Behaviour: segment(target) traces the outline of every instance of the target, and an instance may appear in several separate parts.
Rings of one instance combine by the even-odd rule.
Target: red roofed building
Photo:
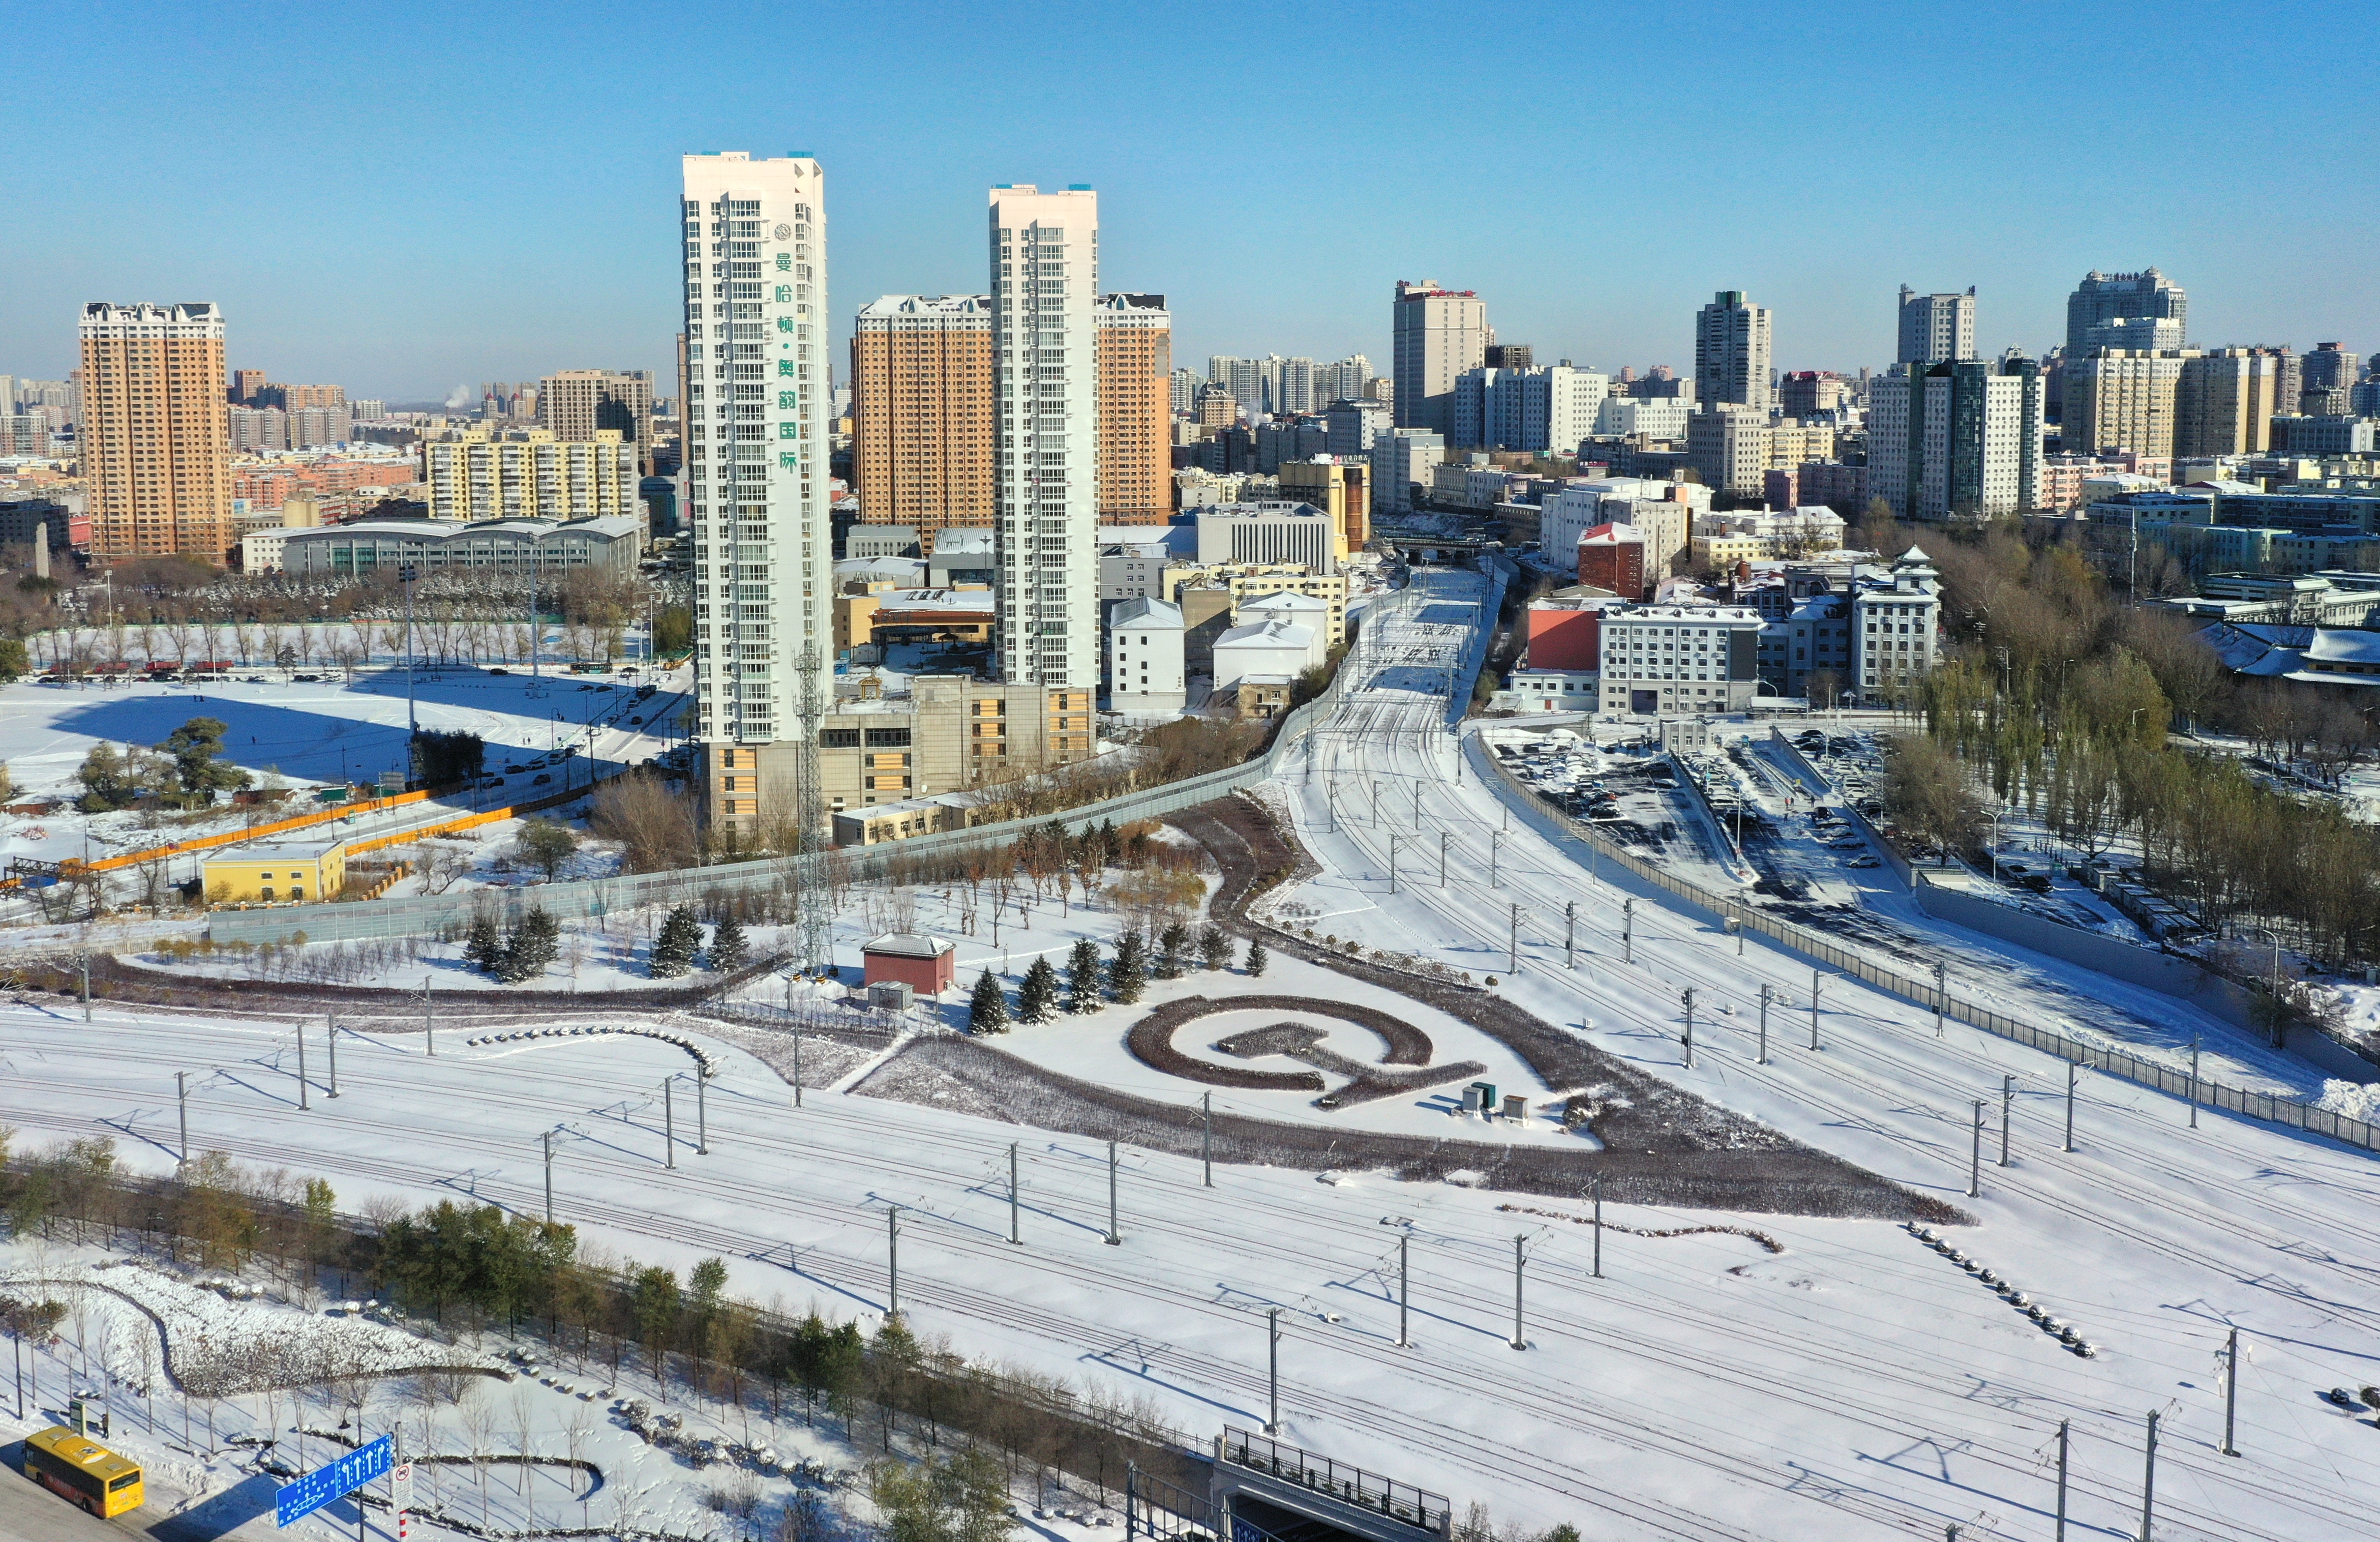
[[[1597,672],[1599,668],[1600,606],[1593,602],[1554,601],[1531,603],[1527,610],[1527,668],[1531,671]]]
[[[1645,549],[1643,532],[1630,526],[1609,523],[1589,528],[1580,535],[1577,554],[1577,579],[1582,583],[1606,589],[1630,600],[1640,600],[1645,595]]]

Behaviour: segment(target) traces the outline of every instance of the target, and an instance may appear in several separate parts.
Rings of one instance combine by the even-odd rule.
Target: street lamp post
[[[400,569],[400,577],[404,586],[406,614],[407,704],[408,715],[408,782],[415,767],[419,732],[415,690],[414,585],[419,573],[415,565],[406,564]]]

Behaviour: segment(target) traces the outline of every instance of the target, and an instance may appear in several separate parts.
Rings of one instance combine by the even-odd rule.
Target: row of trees
[[[129,744],[120,752],[104,740],[93,745],[76,775],[85,790],[78,803],[87,813],[120,809],[148,800],[187,809],[212,806],[218,792],[248,787],[251,774],[220,759],[226,723],[202,715],[187,721],[152,749]]]
[[[1152,946],[1142,930],[1127,928],[1115,941],[1111,956],[1102,963],[1098,943],[1084,938],[1073,944],[1062,986],[1058,969],[1045,956],[1036,957],[1021,980],[1014,1019],[1029,1025],[1050,1022],[1062,1013],[1087,1014],[1099,1010],[1109,999],[1128,1005],[1140,1001],[1148,978],[1182,978],[1194,958],[1210,971],[1228,966],[1232,946],[1221,928],[1208,922],[1194,935],[1187,923],[1178,919],[1167,924]],[[999,975],[988,969],[979,974],[970,998],[969,1027],[978,1034],[1004,1032],[1012,1019],[1006,991]],[[1251,941],[1243,964],[1250,977],[1262,977],[1269,959],[1260,941]]]
[[[2088,856],[2137,848],[2145,880],[2187,905],[2211,931],[2246,924],[2281,927],[2313,956],[2337,964],[2380,954],[2380,835],[2350,820],[2335,801],[2301,796],[2253,773],[2236,755],[2174,737],[2175,727],[2242,732],[2276,762],[2312,755],[2334,782],[2370,747],[2373,730],[2361,712],[2311,689],[2275,683],[2239,684],[2183,617],[2114,607],[2097,573],[2070,543],[2030,544],[2017,528],[2004,526],[1941,544],[1946,624],[1960,645],[1917,692],[1928,737],[1895,747],[1884,790],[1888,811],[1902,828],[1946,849],[1976,847],[1991,821],[1984,795],[2038,818],[2065,844]]]

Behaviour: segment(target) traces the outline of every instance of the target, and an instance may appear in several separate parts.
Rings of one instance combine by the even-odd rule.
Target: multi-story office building
[[[1086,185],[1047,194],[1029,184],[991,188],[989,202],[989,262],[994,286],[995,364],[1000,416],[996,492],[999,568],[998,668],[1006,681],[1088,692],[1099,680],[1100,659],[1097,582],[1099,464],[1098,303],[1098,195]]]
[[[2271,419],[2272,452],[2277,455],[2316,457],[2369,456],[2380,437],[2380,427],[2370,419],[2340,414],[2325,415],[2288,414]]]
[[[1694,414],[1688,423],[1688,453],[1691,464],[1707,487],[1756,495],[1762,490],[1764,474],[1768,467],[1770,430],[1766,407],[1713,403]]]
[[[2323,342],[2301,357],[2301,391],[2349,392],[2357,382],[2361,357],[2357,353],[2344,349],[2341,343]]]
[[[2177,381],[2173,454],[2181,457],[2263,454],[2270,445],[2270,419],[2287,410],[2280,394],[2287,375],[2288,350],[2269,347],[2224,347],[2184,356]]]
[[[990,296],[892,296],[881,297],[859,310],[851,346],[854,406],[853,463],[857,492],[868,522],[914,527],[927,552],[943,528],[990,527],[994,517],[994,467],[997,452],[992,370],[992,305]]]
[[[641,507],[638,497],[639,472],[634,445],[617,429],[596,430],[587,441],[564,441],[549,429],[497,430],[477,424],[421,443],[422,469],[432,519],[481,520],[531,516],[559,520],[636,514]]]
[[[1594,431],[1597,436],[1643,436],[1657,440],[1683,440],[1696,405],[1691,396],[1607,396],[1598,408]]]
[[[2181,371],[2192,352],[2181,349],[2149,351],[2105,349],[2064,361],[2062,442],[2066,452],[2090,454],[2124,448],[2150,457],[2169,458],[2174,453],[2177,398]]]
[[[536,391],[536,411],[539,421],[564,441],[591,441],[599,430],[616,431],[622,441],[634,446],[640,467],[650,468],[653,444],[653,395],[651,374],[647,370],[579,370],[555,372],[542,378]]]
[[[1893,561],[1887,581],[1859,585],[1852,600],[1853,640],[1861,645],[1853,684],[1863,702],[1907,700],[1907,695],[1939,661],[1939,576],[1922,549],[1912,547]]]
[[[1119,602],[1109,622],[1110,710],[1115,712],[1157,714],[1180,712],[1186,704],[1186,692],[1184,618],[1180,606],[1155,598],[1136,597]]]
[[[1975,358],[1975,289],[1972,286],[1964,294],[1949,293],[1920,295],[1904,284],[1899,291],[1897,360],[1905,363],[1931,363],[1946,360],[1963,360]]]
[[[1902,366],[1871,382],[1866,492],[1885,499],[1898,518],[1985,517],[2041,508],[2042,389],[2038,364],[2022,358],[2003,361],[1961,360]]]
[[[1367,455],[1381,435],[1390,430],[1393,413],[1386,403],[1360,397],[1340,397],[1325,408],[1326,452],[1334,455]]]
[[[1417,487],[1427,492],[1433,485],[1436,469],[1445,461],[1446,448],[1443,435],[1430,431],[1396,429],[1380,434],[1375,441],[1370,455],[1371,482],[1378,509],[1407,514],[1415,508],[1415,491]]]
[[[1210,382],[1198,388],[1194,409],[1199,428],[1219,430],[1230,427],[1237,422],[1239,403],[1227,385]]]
[[[1328,426],[1323,420],[1308,418],[1291,418],[1260,425],[1254,430],[1255,470],[1263,475],[1276,474],[1283,463],[1328,453]]]
[[[2166,320],[2174,324],[2173,341],[2156,346],[2182,346],[2187,319],[2186,292],[2168,280],[2155,267],[2139,273],[2107,274],[2093,269],[2069,297],[2066,350],[2070,359],[2104,345],[2092,342],[2090,329],[2118,319]]]
[[[1099,452],[1097,466],[1099,510],[1102,518],[1113,524],[1165,524],[1172,511],[1170,426],[1171,321],[1163,295],[1116,293],[1099,296],[1095,310]]]
[[[1327,511],[1310,504],[1285,499],[1253,504],[1225,504],[1201,508],[1196,515],[1196,560],[1201,565],[1296,564],[1320,574],[1334,573],[1340,551],[1338,534]]]
[[[1464,371],[1455,379],[1451,436],[1456,447],[1575,454],[1581,442],[1597,431],[1597,414],[1609,393],[1609,378],[1597,372],[1578,370],[1566,363],[1548,366],[1503,368],[1483,367]]]
[[[1700,399],[1706,404],[1734,404],[1766,412],[1771,405],[1771,311],[1748,302],[1742,291],[1718,291],[1713,301],[1697,311],[1695,383]]]
[[[1759,637],[1765,622],[1756,611],[1744,607],[1641,604],[1605,607],[1601,616],[1601,711],[1649,715],[1748,711],[1759,684]]]
[[[79,325],[81,404],[77,440],[87,480],[94,556],[103,561],[143,555],[188,554],[220,565],[228,561],[234,544],[225,383],[225,322],[212,303],[117,305],[95,301],[84,307]]]
[[[1828,371],[1796,371],[1784,374],[1779,386],[1779,407],[1788,417],[1806,419],[1840,410],[1850,403],[1852,384],[1841,375]],[[1959,299],[1966,297],[1923,297]],[[1973,358],[1972,349],[1962,357]],[[1972,336],[1971,319],[1968,333]]]
[[[1396,427],[1426,430],[1444,437],[1452,431],[1454,382],[1463,372],[1483,365],[1489,335],[1484,304],[1473,291],[1451,292],[1427,280],[1397,282],[1392,307],[1392,396]]]
[[[693,535],[697,719],[703,816],[710,826],[749,840],[768,822],[799,820],[805,707],[832,703],[830,412],[827,229],[822,167],[808,154],[758,159],[737,152],[685,156],[681,208],[687,377],[684,410],[686,517]]]

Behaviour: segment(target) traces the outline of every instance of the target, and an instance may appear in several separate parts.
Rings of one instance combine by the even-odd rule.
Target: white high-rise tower
[[[998,667],[1007,682],[1095,689],[1099,676],[1098,563],[1099,401],[1097,373],[1098,196],[1087,185],[1044,194],[1029,184],[991,188],[989,208],[990,288],[993,296],[995,386],[999,406],[996,497],[998,582]]]
[[[749,844],[772,827],[822,840],[813,720],[832,700],[829,429],[832,416],[823,175],[816,159],[800,152],[776,160],[731,152],[685,156],[683,210],[686,354],[684,506],[695,543],[694,602],[698,720],[705,821]]]

